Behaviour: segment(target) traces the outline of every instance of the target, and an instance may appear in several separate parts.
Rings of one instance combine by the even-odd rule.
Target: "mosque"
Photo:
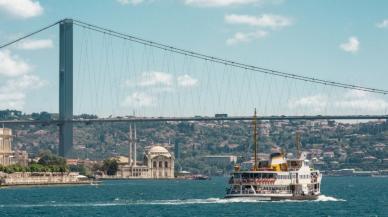
[[[119,169],[116,175],[121,178],[132,179],[169,179],[174,178],[174,158],[168,150],[160,145],[153,145],[152,147],[145,151],[142,163],[137,161],[136,162],[137,156],[136,157],[137,149],[137,142],[136,127],[134,124],[134,130],[132,133],[132,126],[130,126],[129,131],[129,148],[128,159],[118,159],[119,163]]]

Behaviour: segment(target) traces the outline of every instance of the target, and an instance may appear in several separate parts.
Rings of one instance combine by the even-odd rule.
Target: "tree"
[[[45,167],[40,164],[34,163],[33,163],[29,166],[28,170],[31,172],[41,172],[45,169],[42,169]]]
[[[116,160],[114,159],[106,159],[105,161],[104,159],[103,165],[103,169],[106,173],[108,175],[116,175],[116,174],[118,170],[118,164]]]
[[[91,175],[90,172],[89,168],[88,170],[84,165],[70,165],[69,168],[71,172],[79,172],[79,174],[84,175]]]
[[[40,153],[40,158],[38,162],[38,164],[40,164],[49,168],[49,171],[56,172],[64,172],[68,171],[68,167],[67,166],[66,161],[64,158],[57,155],[51,153],[51,151],[47,150]]]
[[[35,120],[47,121],[52,119],[52,117],[50,113],[44,111],[40,113],[33,113],[31,114],[31,118]]]
[[[194,125],[190,123],[182,122],[181,121],[178,125],[178,128],[179,132],[184,133],[190,134],[194,132]]]

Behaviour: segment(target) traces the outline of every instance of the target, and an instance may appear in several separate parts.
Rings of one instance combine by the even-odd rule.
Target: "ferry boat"
[[[257,153],[258,145],[256,123],[256,111],[253,119],[254,131],[254,162],[252,168],[246,171],[241,170],[239,165],[236,165],[229,180],[229,187],[227,190],[225,198],[248,197],[260,200],[312,200],[317,199],[320,194],[320,188],[322,177],[321,173],[317,170],[313,168],[311,163],[306,157],[306,153],[300,151],[300,134],[296,133],[296,145],[298,152],[296,159],[287,159],[285,153],[282,151],[275,152],[270,155],[269,160],[257,162]]]

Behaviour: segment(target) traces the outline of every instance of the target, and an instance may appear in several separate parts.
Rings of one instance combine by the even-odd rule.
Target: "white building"
[[[165,148],[159,145],[156,145],[152,147],[145,153],[143,162],[139,162],[135,165],[133,164],[129,164],[121,165],[117,175],[122,178],[159,179],[167,179],[174,178],[174,158],[169,151]]]
[[[144,160],[147,164],[152,178],[174,178],[174,157],[169,153],[167,149],[161,146],[153,146],[147,153]]]
[[[123,178],[156,179],[167,179],[174,178],[174,158],[168,150],[160,145],[154,145],[148,150],[144,152],[143,162],[138,162],[136,154],[137,152],[137,141],[136,126],[134,126],[134,132],[132,135],[132,127],[130,127],[129,132],[129,148],[128,159],[126,163],[119,165],[119,169],[117,175],[119,178]]]
[[[230,165],[231,164],[235,164],[237,161],[237,156],[233,155],[208,155],[203,157],[206,162],[213,165],[224,166]]]
[[[22,166],[27,166],[28,162],[28,155],[26,151],[21,151],[17,150],[16,152],[12,151],[12,129],[6,128],[0,128],[0,165],[7,166],[15,164],[18,164]]]
[[[11,147],[12,139],[12,130],[8,128],[0,128],[0,165],[7,166],[11,165],[12,163],[12,151]]]

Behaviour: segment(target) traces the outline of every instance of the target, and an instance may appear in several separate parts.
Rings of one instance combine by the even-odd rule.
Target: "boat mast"
[[[256,108],[255,108],[253,120],[253,125],[254,131],[253,135],[254,143],[254,162],[253,171],[257,171],[258,167],[257,166],[257,156],[258,146],[257,135],[258,137],[257,132],[257,117]]]
[[[128,139],[129,145],[128,162],[128,163],[131,167],[132,163],[132,153],[133,155],[132,148],[133,143],[132,130],[132,125],[130,122],[129,129],[129,134],[128,138],[130,139]]]
[[[134,150],[133,157],[134,155],[133,159],[134,157],[133,162],[134,160],[133,164],[136,168],[137,164],[137,136],[136,123],[134,123],[134,148],[133,152]]]

